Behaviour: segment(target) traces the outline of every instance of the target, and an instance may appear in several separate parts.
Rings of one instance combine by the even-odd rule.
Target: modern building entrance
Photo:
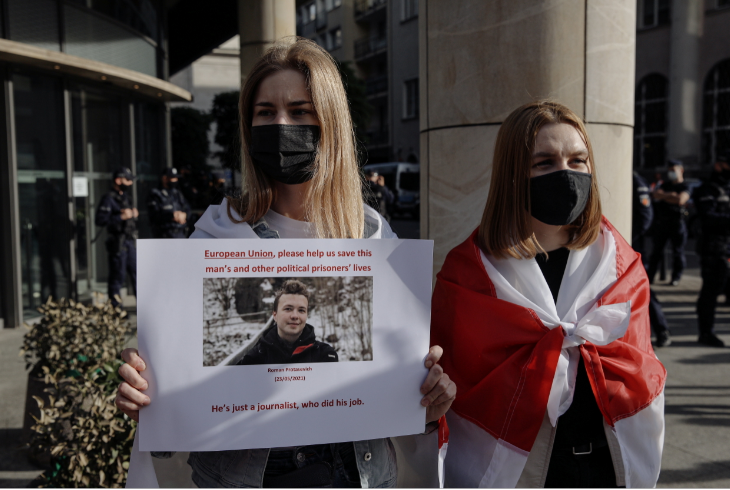
[[[12,142],[17,163],[16,184],[18,202],[20,270],[23,319],[28,320],[38,315],[37,308],[50,297],[89,300],[94,294],[105,295],[108,273],[105,230],[94,225],[96,208],[101,198],[109,191],[112,172],[119,167],[129,167],[139,178],[132,190],[133,201],[140,210],[139,227],[141,236],[150,236],[145,203],[149,191],[155,186],[162,168],[167,165],[165,131],[166,109],[164,103],[130,95],[114,88],[89,85],[69,77],[55,76],[10,65],[6,67],[7,105],[11,109],[8,136]]]

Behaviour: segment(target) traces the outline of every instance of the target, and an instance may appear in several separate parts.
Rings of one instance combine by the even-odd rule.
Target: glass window
[[[314,2],[313,2],[308,6],[309,12],[309,21],[311,22],[315,21],[317,16],[316,13],[316,6]]]
[[[641,0],[637,3],[639,10],[637,18],[639,24],[639,28],[649,28],[670,23],[671,19],[670,0]]]
[[[156,48],[144,39],[116,24],[81,7],[69,5],[64,9],[65,51],[73,55],[106,63],[140,72],[152,76],[157,76]]]
[[[164,139],[164,106],[154,103],[138,102],[134,104],[136,174],[138,178],[136,183],[138,208],[140,215],[138,225],[139,234],[140,238],[151,238],[152,234],[146,202],[151,190],[158,186],[162,169],[167,166]]]
[[[159,33],[158,12],[159,6],[158,1],[154,0],[71,0],[71,2],[82,6],[91,8],[120,22],[151,38],[156,42],[159,42]]]
[[[342,32],[341,28],[336,28],[336,29],[332,31],[333,42],[335,50],[336,49],[342,47]]]
[[[419,98],[418,89],[418,78],[415,79],[404,81],[404,88],[403,93],[404,97],[403,110],[403,119],[418,117]]]
[[[129,152],[127,148],[129,119],[122,99],[115,96],[78,87],[71,91],[72,133],[75,177],[85,177],[88,182],[88,196],[74,198],[76,213],[75,219],[76,235],[77,292],[80,298],[86,298],[94,290],[106,292],[106,283],[108,275],[108,262],[105,244],[107,233],[105,229],[96,227],[94,223],[96,210],[101,198],[111,190],[111,173],[121,166],[129,167]]]
[[[70,271],[69,226],[63,97],[62,80],[46,76],[16,73],[12,75],[18,172],[18,189],[21,235],[22,298],[25,318],[37,316],[36,308],[50,296],[54,298],[70,297],[72,290]]]
[[[716,65],[707,76],[704,86],[703,101],[703,116],[702,161],[707,164],[712,164],[719,152],[730,150],[730,58]]]
[[[653,168],[665,165],[666,151],[667,107],[668,83],[664,76],[657,74],[650,74],[642,79],[637,87],[635,97],[634,158],[634,167],[639,168]]]
[[[333,4],[333,0],[325,0],[325,8],[328,12],[332,10],[333,10],[334,6]]]
[[[7,0],[7,5],[9,28],[8,38],[14,41],[25,43],[42,48],[56,51],[60,51],[58,12],[57,2],[53,0]]]
[[[401,21],[409,20],[418,16],[418,0],[401,0]]]

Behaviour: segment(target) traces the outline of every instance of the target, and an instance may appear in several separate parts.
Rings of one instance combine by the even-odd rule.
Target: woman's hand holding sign
[[[443,353],[443,349],[438,346],[432,346],[424,361],[424,366],[429,369],[426,379],[420,389],[424,396],[420,403],[427,408],[426,423],[436,421],[448,411],[456,395],[456,386],[444,372],[442,367],[437,364]],[[150,404],[150,398],[141,391],[148,389],[148,383],[139,373],[145,370],[146,364],[139,355],[136,349],[129,348],[122,351],[122,359],[126,362],[119,369],[119,373],[125,381],[120,384],[115,401],[118,408],[135,421],[139,421],[139,409]]]
[[[421,399],[421,404],[427,407],[427,412],[426,423],[437,421],[448,411],[456,396],[456,385],[443,370],[441,366],[437,364],[443,353],[443,349],[439,346],[432,346],[424,362],[425,367],[429,370],[427,377],[421,387],[421,391],[425,396]]]
[[[115,401],[115,403],[120,410],[135,421],[139,422],[139,409],[144,406],[150,404],[150,398],[141,391],[148,389],[148,382],[138,373],[145,370],[146,366],[136,349],[129,348],[122,351],[122,358],[125,362],[118,370],[119,374],[126,380],[120,384]]]

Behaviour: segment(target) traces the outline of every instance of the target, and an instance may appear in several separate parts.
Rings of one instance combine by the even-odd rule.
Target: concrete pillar
[[[700,57],[700,40],[702,33],[704,10],[702,0],[673,0],[671,6],[670,51],[670,70],[668,119],[669,125],[667,147],[669,158],[681,158],[686,164],[695,165],[699,163],[701,132],[701,116],[702,84],[699,74],[698,66]]]
[[[534,99],[550,97],[570,107],[585,119],[595,152],[596,170],[600,183],[604,213],[625,237],[630,240],[636,7],[636,0],[454,0],[421,0],[419,7],[420,38],[421,154],[421,238],[435,239],[434,270],[439,270],[448,251],[461,242],[478,226],[487,197],[495,139],[501,123],[515,108]]]
[[[296,11],[295,0],[238,0],[238,9],[239,21],[241,73],[242,85],[245,81],[245,78],[258,59],[276,40],[286,36],[296,36]]]

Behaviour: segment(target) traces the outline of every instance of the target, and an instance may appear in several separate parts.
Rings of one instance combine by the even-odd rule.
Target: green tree
[[[203,111],[188,107],[176,107],[171,109],[171,121],[172,133],[171,138],[173,163],[177,168],[203,169],[207,170],[207,158],[210,152],[207,133],[211,122],[211,116]]]
[[[211,112],[211,116],[216,125],[215,143],[223,149],[214,153],[226,167],[231,168],[236,170],[240,170],[240,149],[241,143],[239,129],[239,109],[238,105],[240,93],[239,91],[221,92],[214,97]]]
[[[350,62],[346,61],[337,63],[347,96],[354,128],[358,140],[359,152],[361,155],[364,149],[363,145],[366,141],[366,133],[372,113],[372,107],[367,99],[365,83],[360,77],[359,79]]]

